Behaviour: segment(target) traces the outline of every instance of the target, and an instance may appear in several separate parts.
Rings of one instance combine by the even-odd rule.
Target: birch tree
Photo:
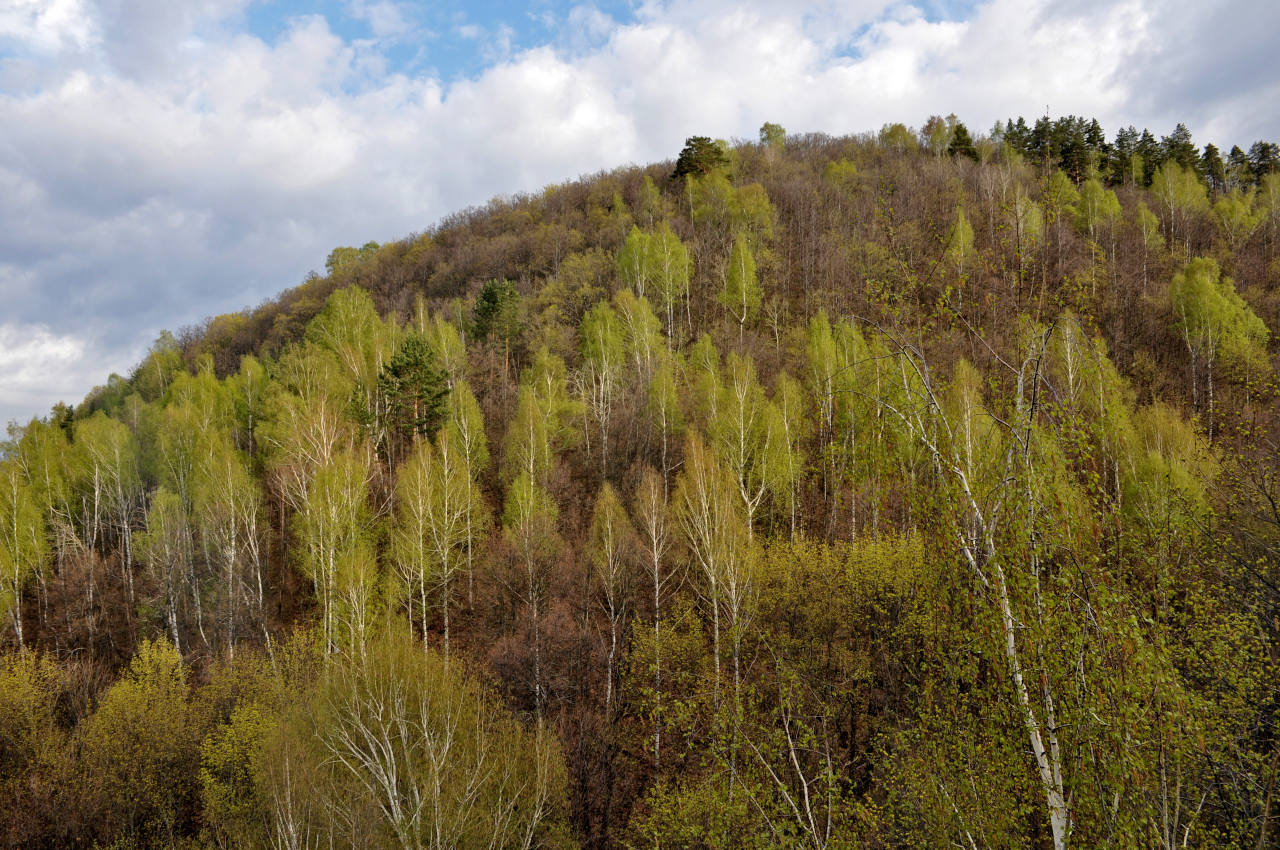
[[[466,536],[465,543],[465,559],[468,587],[468,603],[474,600],[474,542],[489,524],[489,513],[478,491],[479,476],[488,468],[490,457],[484,424],[479,405],[467,382],[460,379],[454,382],[449,398],[449,408],[445,427],[458,451],[474,496],[467,501],[465,511]]]
[[[370,467],[366,449],[342,450],[317,470],[300,514],[298,534],[302,548],[302,563],[305,573],[312,581],[321,606],[321,634],[327,651],[360,646],[369,624],[377,577],[370,533],[371,516],[367,502]]]
[[[742,342],[745,325],[758,314],[763,297],[763,291],[758,278],[755,259],[745,234],[739,233],[733,245],[725,275],[724,287],[719,294],[719,300],[738,325],[739,342]]]
[[[1191,360],[1193,402],[1199,405],[1199,372],[1203,373],[1207,397],[1208,431],[1212,438],[1215,420],[1214,376],[1220,360],[1241,369],[1264,369],[1268,367],[1265,345],[1270,335],[1267,326],[1239,296],[1229,278],[1221,278],[1217,262],[1207,258],[1196,258],[1174,276],[1169,292],[1172,308]]]
[[[0,608],[9,616],[20,651],[25,645],[23,626],[23,592],[28,582],[44,568],[48,552],[48,544],[45,520],[24,474],[15,460],[0,461]]]
[[[616,398],[621,384],[625,353],[623,331],[617,314],[608,303],[601,301],[584,316],[579,329],[583,368],[581,378],[587,409],[598,426],[601,476],[607,477],[609,468],[609,446],[610,426]]]
[[[617,665],[622,649],[621,643],[626,621],[630,617],[632,592],[630,564],[630,525],[621,501],[611,484],[604,482],[597,497],[593,511],[590,544],[590,551],[593,570],[601,591],[603,608],[609,627],[609,645],[606,661],[606,717],[612,722],[614,715],[614,698],[617,674]]]
[[[953,485],[962,510],[949,513],[951,537],[986,599],[993,607],[1010,686],[1029,742],[1055,850],[1068,848],[1073,824],[1067,758],[1058,717],[1059,706],[1058,683],[1031,639],[1023,635],[1021,622],[1044,622],[1045,609],[1039,509],[1036,420],[1039,413],[1043,358],[1050,331],[1032,337],[1026,355],[1014,369],[1016,384],[1007,419],[988,410],[973,380],[961,380],[949,403],[943,398],[923,353],[915,347],[894,339],[899,354],[897,366],[906,401],[900,406],[881,400],[911,436],[929,453],[940,472]],[[1025,610],[1018,588],[1028,584],[1033,592]]]
[[[636,518],[653,609],[652,623],[654,648],[653,694],[654,704],[653,756],[655,768],[661,765],[661,731],[663,720],[662,696],[663,692],[661,642],[660,630],[664,596],[675,575],[665,561],[672,544],[670,509],[666,494],[666,483],[662,475],[651,467],[645,467],[633,499],[633,513]]]
[[[443,619],[442,652],[447,660],[450,652],[450,615],[458,577],[467,569],[466,557],[469,540],[468,520],[475,513],[479,495],[469,475],[465,457],[449,430],[440,431],[435,446],[424,440],[419,442],[401,470],[396,487],[396,519],[392,534],[392,550],[405,589],[411,618],[416,595],[423,643],[427,642],[429,613],[437,604]]]

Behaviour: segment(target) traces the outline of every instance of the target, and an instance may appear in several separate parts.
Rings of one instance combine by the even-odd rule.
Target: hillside
[[[1280,153],[1266,141],[1227,153],[1195,147],[1182,125],[1161,140],[1129,127],[1111,141],[1087,119],[1011,121],[976,139],[955,117],[848,138],[789,134],[767,123],[758,142],[729,145],[693,136],[675,161],[616,170],[462,212],[401,241],[334,249],[324,271],[262,305],[160,338],[136,370],[13,434],[0,463],[0,843],[25,846],[975,847],[1276,847],[1280,503],[1276,449],[1280,420],[1271,329],[1280,327]]]

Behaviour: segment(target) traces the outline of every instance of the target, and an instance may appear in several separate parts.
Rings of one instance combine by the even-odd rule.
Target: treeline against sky
[[[160,338],[135,372],[12,432],[0,465],[0,606],[6,619],[0,670],[0,841],[20,846],[779,847],[1275,847],[1280,593],[1276,382],[1270,329],[1280,324],[1280,178],[1275,145],[1198,150],[1182,125],[1160,140],[1129,127],[1110,141],[1084,118],[1005,122],[977,138],[956,117],[931,117],[918,132],[899,124],[856,137],[798,136],[766,123],[757,142],[730,144],[693,136],[674,163],[621,169],[463,212],[400,242],[334,249],[324,271],[263,305]]]

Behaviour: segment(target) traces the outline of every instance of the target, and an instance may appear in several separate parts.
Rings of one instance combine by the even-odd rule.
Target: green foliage
[[[326,671],[305,716],[290,722],[290,733],[323,781],[302,792],[317,797],[312,814],[347,842],[366,847],[564,846],[564,773],[559,751],[544,729],[527,730],[495,705],[460,669],[396,636],[371,643],[369,653],[337,659]]]
[[[115,376],[81,406],[12,430],[0,454],[0,676],[0,844],[18,846],[565,846],[764,846],[1259,847],[1275,843],[1276,578],[1275,393],[1269,349],[1280,185],[1268,146],[1200,156],[1183,127],[1163,139],[1127,127],[1110,146],[1096,123],[1075,117],[1001,123],[976,142],[952,116],[859,137],[789,136],[774,124],[739,152],[707,139],[717,164],[660,189],[653,169],[622,169],[467,212],[401,244],[335,251],[329,275],[181,338],[163,335],[127,380]]]
[[[90,800],[105,836],[149,845],[173,842],[180,824],[188,822],[198,799],[199,742],[203,736],[202,722],[189,705],[190,691],[182,661],[172,643],[143,640],[124,675],[106,691],[93,714],[85,720],[81,733],[81,756],[91,792]]]
[[[1265,211],[1256,205],[1256,192],[1251,186],[1247,192],[1242,192],[1238,187],[1222,197],[1213,205],[1213,212],[1231,249],[1234,250],[1258,229],[1265,217]]]
[[[495,337],[503,341],[504,345],[509,346],[519,333],[522,324],[521,309],[521,300],[512,282],[508,280],[492,280],[486,283],[477,297],[472,322],[472,335],[478,338],[488,338]]]
[[[686,139],[685,144],[678,157],[671,179],[676,180],[689,175],[704,175],[729,166],[728,159],[723,149],[708,137],[700,136],[693,136]]]
[[[357,249],[349,246],[341,246],[332,250],[325,262],[326,273],[332,277],[344,274],[355,270],[368,261],[378,252],[380,246],[377,242],[369,241]]]
[[[905,125],[900,123],[884,124],[878,135],[879,143],[885,147],[901,151],[913,151],[917,149],[918,143],[915,133]]]
[[[761,127],[759,131],[759,141],[762,146],[768,148],[780,149],[785,145],[786,137],[786,131],[781,125],[770,122],[765,122]]]
[[[954,157],[965,157],[977,163],[979,156],[973,140],[966,126],[961,122],[956,122],[952,130],[952,134],[947,146],[947,153]]]
[[[1076,212],[1077,225],[1089,235],[1090,239],[1096,240],[1099,228],[1112,226],[1120,218],[1122,211],[1118,198],[1113,191],[1105,189],[1097,179],[1090,179],[1080,186],[1079,201]]]
[[[12,625],[19,647],[23,646],[22,607],[23,592],[30,580],[43,571],[49,549],[45,518],[36,497],[15,459],[0,461],[0,609]]]
[[[633,290],[640,297],[644,297],[650,286],[652,277],[656,270],[653,260],[652,235],[643,231],[634,225],[617,257],[616,264],[619,277],[622,283]]]
[[[947,121],[940,116],[934,115],[928,118],[920,131],[920,143],[937,156],[941,156],[947,149],[952,137],[952,130]]]
[[[385,401],[389,429],[405,440],[434,434],[446,414],[448,390],[445,372],[440,368],[432,347],[425,336],[415,333],[405,335],[393,356],[378,375],[378,389]]]
[[[692,270],[692,263],[688,249],[665,221],[660,223],[651,243],[653,276],[652,280],[658,302],[667,314],[666,330],[668,337],[674,333],[674,308],[688,292]]]
[[[957,207],[955,223],[952,227],[947,240],[947,257],[950,265],[954,268],[958,280],[964,281],[971,266],[974,249],[974,233],[962,207]]]
[[[467,555],[473,533],[483,528],[477,518],[482,512],[482,501],[471,476],[468,461],[449,430],[440,432],[436,446],[421,440],[399,474],[396,489],[396,522],[391,533],[392,554],[401,582],[401,593],[410,611],[417,609],[425,643],[431,613],[437,605],[444,614],[444,653],[449,653],[449,614],[457,577],[467,568]]]
[[[755,260],[746,238],[743,234],[739,234],[732,249],[725,278],[725,284],[718,297],[721,303],[739,325],[740,330],[758,314],[763,296],[763,290],[758,279]]]
[[[359,646],[374,620],[378,579],[368,503],[369,458],[363,449],[340,451],[317,469],[299,515],[297,532],[303,572],[312,582],[321,605],[322,629],[326,647],[331,650]]]
[[[1206,359],[1211,369],[1219,357],[1227,367],[1243,370],[1260,370],[1269,368],[1265,348],[1270,335],[1268,328],[1236,292],[1230,278],[1221,278],[1217,262],[1207,258],[1195,258],[1180,272],[1174,276],[1169,292],[1170,302],[1180,330],[1190,346]]]

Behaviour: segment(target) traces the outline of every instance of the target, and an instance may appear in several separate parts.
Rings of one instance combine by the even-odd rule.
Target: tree
[[[638,297],[645,297],[655,271],[653,260],[653,236],[637,227],[633,226],[624,244],[617,254],[616,265],[621,282],[632,289]]]
[[[379,251],[380,245],[374,241],[368,241],[358,249],[348,246],[341,246],[332,250],[326,260],[325,265],[327,274],[332,277],[340,275],[357,269],[372,258]]]
[[[963,294],[974,252],[974,233],[962,207],[956,206],[956,218],[947,239],[946,252],[947,261],[954,271],[958,287],[958,309],[963,309]]]
[[[704,175],[716,170],[728,168],[729,163],[728,158],[721,146],[704,136],[693,136],[686,139],[684,147],[678,157],[672,176],[673,181],[691,175]]]
[[[1191,358],[1193,400],[1199,405],[1196,362],[1202,363],[1207,386],[1208,428],[1211,438],[1214,430],[1214,373],[1219,360],[1233,368],[1259,370],[1269,367],[1265,349],[1269,334],[1267,327],[1237,293],[1230,278],[1222,278],[1216,261],[1206,258],[1194,258],[1174,277],[1169,292],[1171,307]]]
[[[785,148],[786,140],[786,131],[781,125],[766,121],[759,130],[759,144],[764,149],[766,161],[772,163],[776,161]]]
[[[1219,199],[1213,206],[1213,212],[1219,223],[1229,247],[1233,253],[1250,238],[1262,223],[1265,217],[1265,211],[1256,205],[1256,190],[1251,186],[1246,192],[1235,188]]]
[[[913,151],[917,149],[919,143],[916,136],[912,130],[902,123],[892,123],[883,126],[878,135],[878,141],[883,146],[900,151]]]
[[[613,302],[622,330],[624,347],[632,362],[638,380],[646,380],[652,376],[659,353],[666,349],[667,342],[662,333],[660,321],[647,298],[638,298],[628,290],[620,290],[614,294]]]
[[[481,473],[488,468],[490,458],[482,413],[468,383],[463,379],[455,383],[449,398],[449,417],[446,426],[452,441],[459,449],[468,480],[475,487]],[[474,600],[474,575],[473,558],[474,542],[489,522],[488,512],[481,497],[477,496],[466,503],[466,533],[465,552],[469,602]]]
[[[806,461],[802,447],[807,432],[805,392],[801,384],[784,371],[776,379],[772,411],[775,417],[769,426],[775,433],[775,452],[770,484],[774,499],[783,504],[789,517],[790,539],[794,541],[799,533],[799,488],[804,476]]]
[[[177,648],[165,641],[143,640],[121,678],[106,691],[92,715],[85,720],[82,730],[81,757],[88,785],[95,793],[90,799],[103,839],[148,844],[176,844],[180,824],[190,821],[198,799],[199,742],[203,731],[189,704],[189,685]]]
[[[659,462],[665,490],[665,486],[673,466],[669,459],[671,440],[682,432],[686,424],[680,404],[679,391],[679,376],[682,365],[677,355],[663,349],[659,355],[657,363],[647,388],[646,411],[654,428],[658,431],[660,446]]]
[[[446,373],[439,368],[431,346],[425,336],[412,331],[405,336],[395,354],[380,372],[377,379],[379,392],[385,400],[389,431],[407,443],[418,437],[434,435],[446,413],[448,390]],[[395,454],[388,446],[389,455],[394,458]]]
[[[1179,123],[1170,135],[1162,138],[1160,144],[1164,162],[1174,162],[1184,170],[1193,171],[1197,168],[1200,158],[1192,141],[1191,133],[1183,123]]]
[[[443,372],[450,387],[465,377],[467,366],[466,346],[458,326],[439,313],[427,320],[425,302],[418,305],[416,317],[417,331],[425,337],[436,364]]]
[[[716,705],[719,709],[722,655],[721,648],[722,624],[729,631],[734,677],[735,709],[741,708],[741,642],[749,616],[749,605],[756,588],[753,578],[753,554],[747,544],[749,537],[736,482],[695,431],[686,440],[684,468],[678,481],[674,498],[676,514],[695,564],[704,578],[702,591],[705,604],[712,616]]]
[[[761,127],[759,131],[759,141],[762,146],[772,148],[780,148],[785,144],[786,136],[786,131],[781,125],[770,122],[765,122]]]
[[[658,301],[666,313],[666,335],[674,339],[674,306],[688,295],[692,265],[688,249],[665,221],[660,223],[651,243],[652,249],[653,283]]]
[[[1160,235],[1159,219],[1141,200],[1138,205],[1136,216],[1136,224],[1140,234],[1140,240],[1142,251],[1142,294],[1146,296],[1148,277],[1148,263],[1150,251],[1163,249],[1164,245]]]
[[[17,461],[10,459],[0,462],[0,609],[6,613],[11,621],[19,649],[25,646],[23,627],[23,590],[30,579],[45,568],[45,562],[48,555],[48,544],[45,519]]]
[[[234,654],[241,618],[241,599],[248,600],[252,623],[256,625],[269,645],[270,638],[265,621],[265,590],[262,571],[261,535],[260,522],[261,496],[242,456],[223,434],[216,432],[210,435],[198,468],[193,495],[194,518],[201,532],[201,542],[210,566],[215,568],[221,579],[220,592],[226,651],[229,657]],[[174,519],[165,517],[166,524]]]
[[[162,486],[153,494],[146,515],[146,531],[140,537],[138,546],[141,560],[146,564],[163,598],[164,616],[170,639],[177,651],[181,654],[182,646],[178,615],[183,594],[188,585],[192,554],[192,536],[187,514],[180,497]]]
[[[617,314],[607,301],[600,301],[584,316],[579,329],[583,362],[582,384],[587,408],[598,425],[600,437],[600,466],[602,475],[607,477],[609,468],[609,446],[610,427],[615,400],[622,378],[625,354],[623,330]]]
[[[107,543],[108,532],[121,549],[121,569],[132,607],[135,599],[133,572],[133,520],[140,501],[140,482],[136,440],[126,425],[99,412],[92,417],[79,422],[75,432],[83,487],[90,494],[90,515],[86,524],[90,535],[89,547]]]
[[[304,572],[312,581],[321,605],[321,633],[327,652],[359,646],[371,622],[377,577],[367,500],[370,469],[367,451],[362,448],[342,450],[317,469],[299,516],[298,538],[303,548],[302,563]]]
[[[1260,183],[1266,175],[1270,174],[1280,169],[1280,147],[1277,143],[1260,140],[1254,143],[1249,150],[1248,159],[1254,179]]]
[[[430,598],[438,594],[443,621],[442,651],[447,661],[450,653],[450,613],[458,575],[468,568],[467,553],[470,540],[469,522],[479,511],[480,499],[478,491],[470,477],[466,457],[448,428],[440,432],[435,446],[421,440],[401,470],[396,484],[396,522],[392,532],[392,547],[405,592],[411,621],[415,595],[419,606],[419,619],[424,647],[427,641]]]
[[[1228,155],[1226,173],[1226,189],[1237,188],[1244,189],[1255,180],[1252,165],[1247,155],[1239,146],[1234,145]]]
[[[953,157],[965,157],[977,163],[979,156],[973,140],[966,126],[961,122],[956,122],[952,131],[952,135],[947,146],[947,153]]]
[[[0,654],[0,825],[0,837],[11,846],[36,846],[57,841],[60,836],[55,823],[70,821],[69,812],[59,809],[72,795],[69,786],[83,769],[76,761],[59,718],[60,699],[65,693],[65,674],[52,656],[29,650]]]
[[[632,593],[630,564],[631,532],[629,520],[615,489],[607,481],[602,484],[593,509],[590,542],[590,552],[593,571],[601,593],[604,612],[609,625],[609,646],[606,661],[606,694],[605,705],[606,719],[613,723],[617,664],[623,648],[621,644],[632,606]]]
[[[477,297],[472,320],[472,336],[482,339],[498,338],[502,342],[504,354],[504,376],[508,367],[512,343],[517,339],[522,325],[521,300],[512,282],[505,280],[488,280]]]
[[[1097,241],[1097,232],[1100,227],[1113,225],[1123,212],[1114,191],[1106,190],[1097,179],[1086,180],[1080,187],[1077,220],[1080,227],[1087,232],[1091,241]]]
[[[670,510],[667,499],[665,478],[651,467],[645,467],[633,498],[633,512],[637,522],[647,578],[652,591],[654,656],[653,685],[653,755],[655,768],[661,764],[662,693],[663,689],[660,627],[664,594],[674,575],[665,562],[672,543],[669,526]]]
[[[347,399],[349,411],[366,429],[375,445],[383,442],[386,425],[385,402],[379,392],[378,380],[384,366],[394,354],[399,337],[399,327],[393,322],[383,323],[369,293],[363,288],[354,285],[336,291],[327,299],[323,308],[308,324],[305,333],[305,340],[333,353],[339,371],[352,385]]]
[[[740,497],[748,540],[754,537],[755,520],[765,496],[774,486],[774,482],[785,474],[785,453],[776,410],[766,397],[756,377],[754,361],[750,358],[733,353],[728,356],[723,381],[717,380],[716,397],[711,401],[708,431],[717,452],[734,482]]]
[[[502,518],[503,534],[518,556],[523,574],[522,600],[528,612],[532,663],[532,700],[535,713],[541,719],[546,706],[547,697],[543,674],[541,629],[550,560],[561,544],[556,529],[558,510],[551,496],[527,471],[521,470],[509,488]]]
[[[742,339],[745,324],[757,315],[764,293],[757,276],[755,259],[744,235],[739,233],[734,243],[725,277],[725,284],[719,295],[719,300],[738,324],[740,343]]]
[[[940,157],[946,152],[952,136],[952,131],[946,120],[940,116],[932,115],[925,123],[920,131],[920,143],[927,148],[936,156]]]
[[[1166,235],[1171,243],[1181,235],[1188,251],[1190,244],[1190,223],[1193,216],[1207,211],[1209,206],[1205,188],[1193,170],[1184,168],[1175,161],[1168,161],[1156,172],[1151,182],[1151,192],[1160,201],[1164,214]]]
[[[565,774],[557,747],[543,725],[527,731],[474,682],[434,653],[421,651],[408,637],[387,636],[372,642],[367,652],[341,656],[327,669],[306,714],[290,723],[289,730],[326,780],[310,792],[322,795],[315,812],[351,842],[363,846],[394,846],[407,850],[481,846],[529,848],[561,845]]]
[[[1218,148],[1211,143],[1204,147],[1199,164],[1199,171],[1205,175],[1209,183],[1210,191],[1219,192],[1226,190],[1226,165]]]

